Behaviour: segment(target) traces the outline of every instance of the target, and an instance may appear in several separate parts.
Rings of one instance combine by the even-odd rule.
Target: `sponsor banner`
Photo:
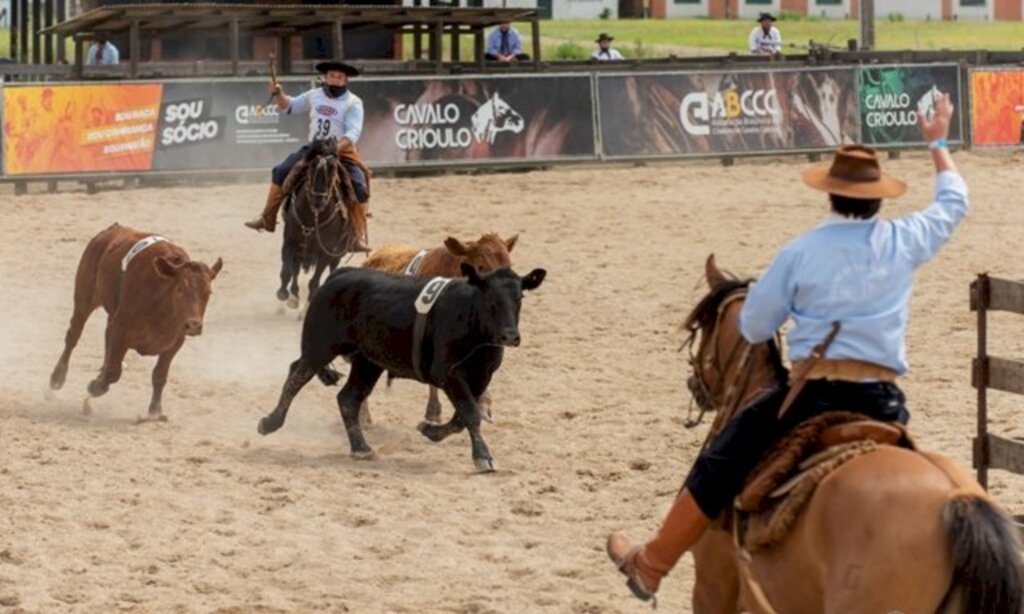
[[[6,125],[4,121],[4,110],[2,102],[3,100],[3,79],[0,79],[0,177],[2,177],[5,173],[3,161],[4,159],[3,152],[5,137],[5,129]]]
[[[747,72],[666,73],[643,75],[600,75],[596,76],[603,150],[607,157],[698,155],[828,149],[858,140],[860,133],[855,68],[838,68]]]
[[[162,84],[98,84],[83,85],[9,86],[3,89],[3,157],[5,173],[10,176],[35,174],[76,173],[95,171],[144,171],[150,169],[160,105]]]
[[[511,160],[594,157],[593,103],[589,75],[550,76],[434,78],[359,80],[353,82],[352,89],[364,100],[365,122],[359,145],[360,151],[371,167],[459,161],[476,162]]]
[[[1024,146],[1024,70],[1018,69],[1009,70],[974,70],[970,71],[972,145],[977,146]]]
[[[962,109],[959,82],[959,68],[955,65],[913,65],[909,66],[890,66],[863,68],[860,72],[860,108],[863,143],[877,145],[924,145],[917,122],[918,112],[930,113],[933,109],[935,97],[941,94],[949,94],[955,110]],[[950,130],[949,142],[962,142],[960,113],[956,113]]]
[[[306,142],[309,118],[288,116],[268,100],[267,84],[262,81],[230,82],[172,82],[165,85],[163,99],[160,109],[153,169],[162,171],[204,169],[238,170],[267,168],[267,172],[282,159]],[[296,93],[303,88],[293,83],[285,85],[286,90]]]

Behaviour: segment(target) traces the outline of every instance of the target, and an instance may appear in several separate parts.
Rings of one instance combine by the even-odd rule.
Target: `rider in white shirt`
[[[781,53],[782,40],[780,32],[773,24],[777,19],[769,13],[761,13],[758,19],[760,25],[753,28],[749,36],[748,47],[751,53],[757,55],[772,55]]]
[[[592,55],[591,58],[598,61],[620,61],[624,58],[619,51],[610,47],[611,43],[615,38],[606,33],[601,33],[595,41],[599,47]]]
[[[360,206],[364,208],[369,198],[367,178],[364,165],[360,163],[355,146],[362,132],[364,111],[362,100],[347,88],[348,78],[359,75],[358,69],[341,61],[327,61],[317,64],[316,68],[323,76],[322,86],[293,97],[286,95],[276,83],[271,83],[271,91],[276,94],[277,107],[287,114],[308,114],[310,123],[309,132],[309,141],[331,138],[337,139],[339,155],[351,178]],[[282,186],[289,173],[305,156],[309,149],[309,145],[303,145],[273,169],[271,185],[263,212],[259,217],[244,224],[249,227],[258,230],[274,231],[278,211],[285,197]],[[356,250],[367,249],[365,245],[359,244]],[[351,156],[344,156],[345,152],[351,152]]]

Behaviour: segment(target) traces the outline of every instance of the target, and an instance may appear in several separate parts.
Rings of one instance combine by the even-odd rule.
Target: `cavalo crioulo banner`
[[[3,88],[3,159],[6,175],[53,174],[72,174],[97,171],[145,171],[150,170],[162,92],[162,84],[98,84],[94,85],[53,85]]]
[[[961,104],[960,71],[958,65],[895,65],[863,68],[860,72],[860,102],[863,142],[870,145],[893,146],[924,145],[918,124],[918,113],[931,113],[937,95],[949,94],[955,110],[954,118],[950,130],[949,141],[955,143],[962,142],[962,119],[966,110]]]
[[[970,74],[972,142],[976,146],[1024,146],[1024,70],[1018,68],[1006,70],[990,69],[972,70]]]

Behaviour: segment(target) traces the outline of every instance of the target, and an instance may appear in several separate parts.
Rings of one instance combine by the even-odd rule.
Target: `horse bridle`
[[[724,298],[718,307],[714,323],[709,330],[700,329],[701,338],[696,354],[693,349],[695,338],[691,338],[684,346],[689,348],[689,362],[693,372],[686,382],[694,400],[700,409],[697,418],[692,420],[692,403],[684,424],[685,428],[692,428],[700,424],[705,413],[716,412],[716,417],[709,433],[709,439],[720,430],[739,411],[743,393],[749,385],[752,377],[752,371],[749,366],[754,346],[750,344],[740,335],[722,359],[722,355],[716,351],[718,336],[725,315],[734,302],[746,300],[747,288],[739,288]],[[704,375],[706,368],[712,369],[716,376],[715,386],[709,386]],[[738,361],[734,370],[738,377],[726,378],[729,366]],[[775,336],[776,343],[782,344],[777,332]],[[716,399],[722,400],[716,407]]]
[[[343,205],[344,199],[341,193],[343,178],[349,194],[354,191],[340,161],[335,157],[325,161],[326,156],[319,156],[316,164],[311,170],[312,176],[305,179],[303,187],[307,202],[311,203],[311,210],[313,214],[313,226],[307,226],[298,215],[297,207],[291,207],[293,217],[300,227],[304,240],[313,233],[319,246],[324,253],[333,258],[341,257],[350,251],[351,238],[346,246],[337,252],[327,248],[322,239],[320,229],[332,221],[335,214],[339,214],[342,218],[346,220],[346,211]],[[332,173],[326,191],[317,191],[314,186],[316,176],[325,170]],[[328,209],[330,204],[334,205],[333,210],[329,210],[321,221],[321,213],[324,209]]]

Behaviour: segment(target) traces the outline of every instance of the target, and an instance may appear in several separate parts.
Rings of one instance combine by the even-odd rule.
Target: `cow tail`
[[[967,613],[996,612],[1010,614],[1024,614],[1024,562],[1021,555],[1021,544],[1017,528],[1011,519],[983,495],[962,491],[951,497],[944,510],[943,519],[951,547],[953,560],[953,580],[946,602],[959,601],[961,606],[954,610]]]

